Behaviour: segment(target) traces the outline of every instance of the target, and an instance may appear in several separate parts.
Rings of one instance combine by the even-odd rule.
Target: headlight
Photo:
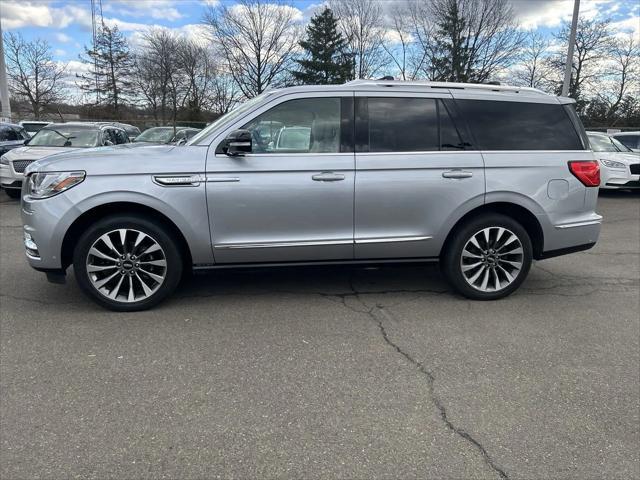
[[[626,165],[623,163],[615,161],[602,159],[601,161],[604,166],[611,168],[625,169]]]
[[[5,165],[9,165],[9,161],[6,157],[6,155],[2,155],[1,157],[0,155],[0,164]]]
[[[62,192],[82,182],[85,177],[85,172],[79,171],[73,172],[52,172],[34,173],[29,176],[29,189],[28,194],[34,199],[42,199],[50,197]]]

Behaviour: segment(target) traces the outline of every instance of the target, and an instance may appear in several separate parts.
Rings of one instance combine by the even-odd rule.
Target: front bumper
[[[601,189],[617,189],[640,188],[640,175],[636,174],[632,174],[629,165],[625,169],[621,169],[606,167],[601,162]]]
[[[24,175],[19,173],[14,172],[10,165],[0,164],[0,187],[7,189],[20,189],[22,186],[24,178]]]
[[[74,213],[75,207],[68,197],[63,193],[50,198],[39,200],[31,199],[23,186],[21,208],[21,218],[22,218],[26,258],[31,267],[37,270],[47,272],[63,272],[66,266],[62,264],[61,252],[65,233],[68,227],[66,217],[76,217]]]

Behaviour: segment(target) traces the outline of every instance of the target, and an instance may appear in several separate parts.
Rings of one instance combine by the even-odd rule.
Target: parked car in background
[[[133,142],[133,141],[141,132],[139,128],[135,126],[129,124],[118,122],[98,122],[102,123],[116,126],[123,129],[127,134],[129,141]]]
[[[25,120],[18,123],[23,127],[24,127],[26,131],[30,137],[34,136],[40,129],[52,122],[45,121],[29,120]]]
[[[0,156],[12,149],[22,146],[26,140],[30,138],[25,129],[20,125],[10,123],[0,122]]]
[[[640,153],[634,152],[629,148],[620,142],[616,137],[597,132],[587,132],[591,147],[601,166],[601,189],[631,189],[640,188]]]
[[[30,139],[25,142],[25,146],[13,149],[0,158],[0,184],[10,197],[19,198],[26,167],[33,162],[54,154],[71,150],[129,143],[128,137],[123,129],[109,124],[85,123],[62,123],[60,124],[50,124],[42,128]]]
[[[632,131],[630,132],[622,132],[613,134],[612,137],[619,141],[629,148],[635,152],[640,152],[640,131]]]
[[[25,251],[30,265],[59,283],[71,264],[81,289],[101,306],[125,312],[150,308],[172,293],[185,271],[196,269],[334,263],[417,262],[440,261],[444,274],[456,291],[471,299],[492,300],[511,295],[525,280],[533,259],[543,259],[591,248],[598,239],[602,217],[596,213],[600,170],[571,99],[549,95],[534,89],[508,86],[357,80],[343,85],[303,86],[268,91],[250,100],[201,131],[184,146],[153,145],[62,154],[29,165],[22,197]],[[285,152],[277,151],[282,128],[293,133]]]
[[[134,141],[137,143],[166,144],[174,144],[183,141],[188,140],[201,130],[199,129],[188,127],[176,127],[175,129],[172,127],[153,127],[146,130],[136,137]]]

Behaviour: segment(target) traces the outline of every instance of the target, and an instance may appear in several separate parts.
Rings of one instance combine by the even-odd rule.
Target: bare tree
[[[50,46],[48,42],[42,39],[27,41],[19,34],[9,33],[4,36],[6,62],[11,91],[18,99],[26,101],[29,105],[31,112],[35,119],[39,119],[50,104],[63,100],[65,96],[63,92],[63,80],[65,73],[65,68],[54,62]]]
[[[205,14],[204,22],[210,28],[214,45],[222,55],[226,69],[233,78],[245,97],[251,98],[264,92],[268,87],[282,84],[302,31],[297,18],[297,10],[282,3],[276,2],[268,3],[263,0],[240,0],[232,6],[222,3],[215,7],[209,7]]]
[[[609,126],[613,126],[620,115],[620,110],[626,97],[632,96],[637,97],[640,91],[640,46],[630,33],[629,36],[615,40],[610,52],[610,59],[607,63],[607,76],[610,80],[599,83],[603,84],[598,90],[597,97],[607,106],[606,117]]]
[[[416,48],[416,41],[412,32],[411,10],[407,3],[397,3],[389,14],[389,19],[390,25],[387,31],[385,40],[382,45],[398,72],[398,77],[402,80],[415,80],[419,73],[423,68],[427,56],[424,50]]]
[[[417,0],[412,2],[411,17],[414,35],[425,56],[424,71],[428,78],[435,80],[478,82],[485,82],[516,61],[523,39],[523,33],[518,30],[512,5],[505,0]]]
[[[211,99],[212,103],[211,107],[214,113],[221,115],[229,112],[236,104],[240,99],[241,95],[233,79],[229,74],[219,71],[212,81],[212,90]]]
[[[203,111],[211,106],[211,98],[210,94],[212,90],[214,81],[215,73],[211,58],[206,47],[189,39],[183,38],[178,41],[178,49],[177,53],[179,62],[179,67],[184,76],[185,88],[181,107],[187,111],[188,118],[194,120],[201,120]]]
[[[385,33],[383,9],[379,0],[330,0],[329,5],[339,20],[340,29],[348,44],[355,63],[355,78],[371,78],[377,75],[389,62],[383,46]]]
[[[572,69],[572,73],[569,91],[569,96],[579,101],[583,91],[598,81],[603,75],[604,62],[610,53],[613,45],[613,38],[609,20],[580,19],[578,23]],[[557,70],[559,79],[565,64],[566,53],[559,54],[551,61],[551,65]],[[567,22],[555,37],[563,45],[567,45],[569,40],[570,27]]]
[[[548,64],[551,43],[549,39],[535,31],[530,31],[527,35],[520,56],[520,60],[513,74],[513,81],[516,85],[544,89],[548,89],[551,82]]]
[[[148,87],[143,90],[143,94],[149,102],[149,106],[154,108],[154,115],[164,123],[170,121],[175,126],[179,107],[181,106],[184,93],[188,90],[187,82],[180,61],[179,53],[181,40],[166,29],[152,28],[144,34],[144,42],[137,59],[138,71],[143,75],[137,80],[139,86],[142,81],[149,81]]]

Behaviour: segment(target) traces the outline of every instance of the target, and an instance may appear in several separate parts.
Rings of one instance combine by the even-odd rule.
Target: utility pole
[[[5,60],[1,19],[0,17],[0,97],[1,107],[0,120],[5,121],[11,121],[11,112],[9,95],[7,75]]]
[[[580,0],[574,0],[574,5],[568,50],[565,68],[564,79],[561,96],[567,96],[569,91],[572,69],[574,49],[579,12]]]

